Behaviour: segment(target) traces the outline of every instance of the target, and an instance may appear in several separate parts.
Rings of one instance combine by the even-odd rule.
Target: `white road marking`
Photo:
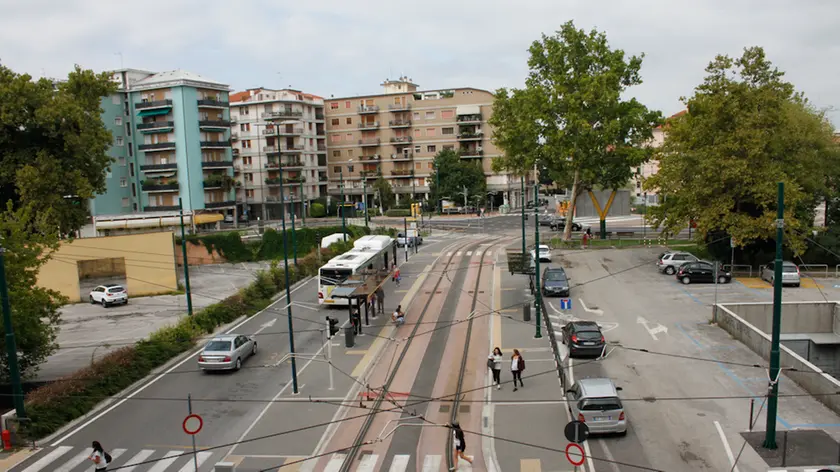
[[[446,255],[447,257],[451,257],[453,253],[452,251],[448,252]]]
[[[663,333],[667,334],[668,328],[658,323],[653,323],[648,321],[640,315],[637,319],[637,323],[643,325],[644,327],[649,333],[654,340],[658,341],[657,333]]]
[[[184,451],[170,451],[164,455],[164,458],[160,459],[156,462],[148,472],[163,472],[173,463],[177,460],[178,456],[182,455]]]
[[[410,459],[410,455],[404,455],[396,455],[394,456],[390,467],[388,472],[406,472]]]
[[[474,252],[470,251],[467,251],[466,256],[472,256],[472,253]]]
[[[203,345],[182,360],[150,380],[132,392],[124,398],[99,413],[70,432],[53,443],[52,446],[57,446],[91,424],[131,399],[187,362],[190,361],[203,350]],[[285,292],[281,297],[263,310],[258,312],[232,327],[225,332],[229,334],[233,332],[256,317],[273,308],[273,306],[286,298]],[[313,277],[304,282],[296,288],[290,291],[290,294],[295,292],[307,286],[318,278]]]
[[[131,464],[137,464],[143,462],[151,456],[156,451],[152,450],[142,450],[127,462],[128,466],[124,466],[119,470],[122,472],[130,472],[134,470],[137,466]]]
[[[55,472],[68,472],[88,459],[92,453],[92,449],[86,448],[72,459],[67,462],[57,469],[55,469]]]
[[[261,333],[263,331],[268,328],[273,326],[276,322],[278,318],[275,318],[261,325],[262,326],[253,333],[254,336]]]
[[[426,455],[424,459],[423,465],[422,472],[439,472],[442,456],[438,455]]]
[[[615,459],[611,452],[608,448],[606,442],[602,439],[598,439],[599,446],[601,447],[606,457],[605,457],[610,463],[614,472],[621,472],[618,466],[615,462]]]
[[[213,453],[209,451],[201,451],[196,454],[196,458],[199,468],[211,457]],[[191,455],[189,458],[189,462],[184,465],[180,470],[180,472],[196,472],[195,461]]]
[[[735,466],[735,459],[729,444],[725,436],[723,429],[718,421],[714,421],[715,426],[719,434],[723,444],[725,451],[730,462],[730,465],[734,465],[733,472],[740,472],[736,464]]]
[[[586,312],[595,314],[601,316],[604,314],[603,310],[594,308],[591,309],[586,306],[582,298],[579,298],[579,301]]]
[[[339,471],[344,460],[346,456],[345,454],[334,454],[324,470],[324,472],[337,472]]]
[[[60,446],[53,450],[25,469],[23,472],[38,472],[61,456],[73,449],[69,446]]]
[[[456,254],[456,256],[460,256],[458,257],[462,256],[463,252],[464,251],[458,251]]]
[[[356,468],[356,472],[373,472],[375,468],[376,464],[378,460],[378,455],[374,454],[369,454],[364,456],[360,462],[359,466]]]

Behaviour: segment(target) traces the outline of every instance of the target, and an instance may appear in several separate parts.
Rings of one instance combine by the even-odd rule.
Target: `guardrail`
[[[748,265],[741,265],[737,264],[733,265],[729,264],[724,264],[723,267],[724,271],[728,271],[733,275],[742,275],[742,277],[745,273],[747,277],[752,277],[753,270],[752,266]],[[745,268],[747,270],[740,270]]]
[[[811,277],[820,277],[829,278],[829,268],[827,264],[802,264],[798,266],[798,267],[801,274],[805,274]]]

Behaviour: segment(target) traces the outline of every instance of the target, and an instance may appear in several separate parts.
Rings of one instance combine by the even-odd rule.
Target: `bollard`
[[[523,307],[523,321],[528,322],[531,320],[531,314],[530,305],[528,304],[524,304]]]
[[[355,346],[354,340],[355,334],[353,324],[352,326],[352,322],[350,325],[345,327],[345,345],[347,348],[351,348]]]

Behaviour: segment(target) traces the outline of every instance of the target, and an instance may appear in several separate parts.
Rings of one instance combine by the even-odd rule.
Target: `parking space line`
[[[714,423],[722,441],[726,454],[730,462],[730,464],[733,468],[733,472],[740,472],[736,464],[734,456],[720,424],[719,422],[715,420]]]

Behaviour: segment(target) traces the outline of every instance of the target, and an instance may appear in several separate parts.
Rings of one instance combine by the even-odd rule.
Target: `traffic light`
[[[332,338],[334,336],[339,332],[338,319],[327,316],[326,319],[328,323],[328,332],[329,330],[328,338]]]

